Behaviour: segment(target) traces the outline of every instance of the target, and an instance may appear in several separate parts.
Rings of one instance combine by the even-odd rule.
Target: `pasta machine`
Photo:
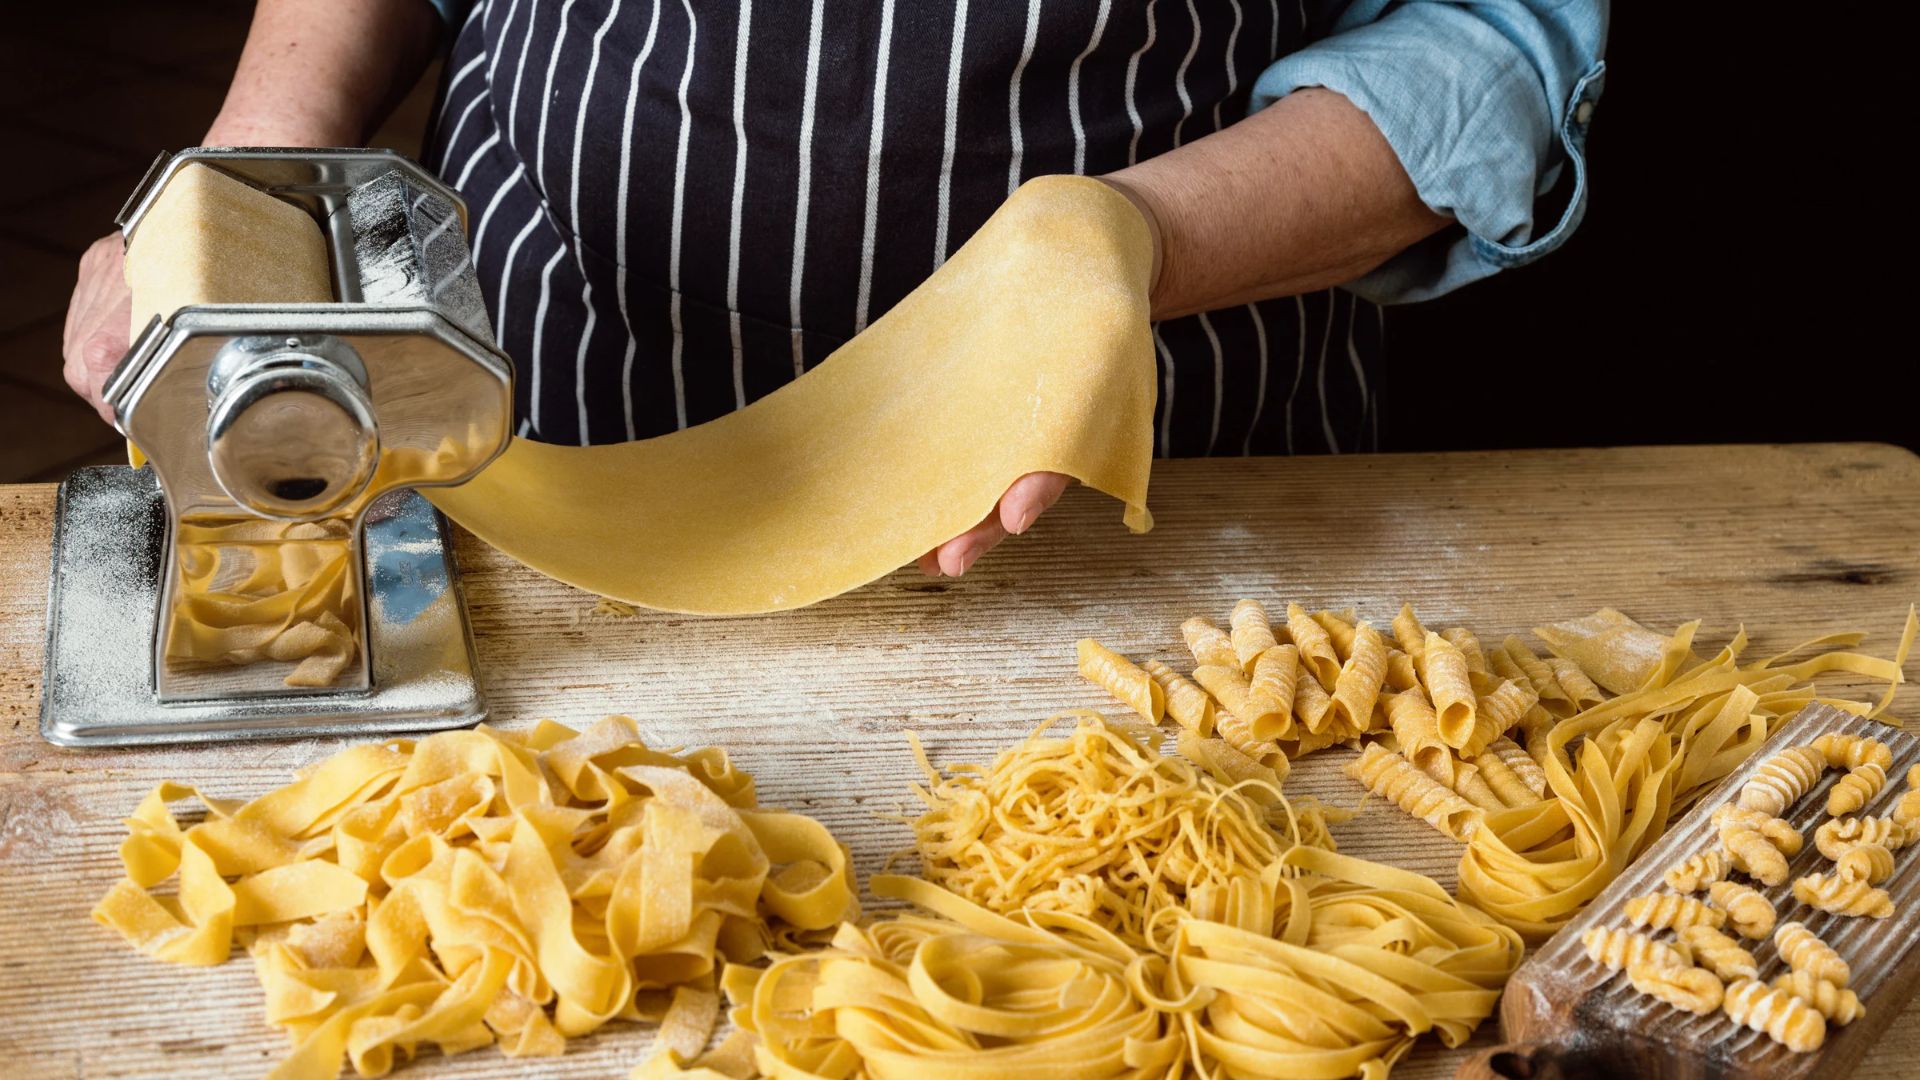
[[[49,741],[69,746],[103,746],[435,729],[470,724],[486,716],[465,605],[445,521],[413,488],[462,483],[498,455],[510,441],[512,365],[495,345],[467,245],[465,203],[416,164],[390,151],[354,149],[201,148],[159,157],[116,219],[130,244],[165,187],[191,165],[205,165],[307,212],[324,236],[333,300],[325,303],[192,304],[156,315],[137,336],[104,387],[118,427],[149,460],[144,467],[81,468],[61,485],[57,500],[40,730]]]

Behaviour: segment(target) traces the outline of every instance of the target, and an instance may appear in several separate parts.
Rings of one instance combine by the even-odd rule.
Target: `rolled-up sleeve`
[[[1259,109],[1302,87],[1323,87],[1342,94],[1371,118],[1398,156],[1426,205],[1460,223],[1399,254],[1348,288],[1380,303],[1428,299],[1507,268],[1532,262],[1563,244],[1584,216],[1588,195],[1585,135],[1604,82],[1608,0],[1355,0],[1325,37],[1267,67],[1254,86],[1252,108]],[[1543,222],[1540,201],[1568,167],[1573,171],[1572,192],[1563,209]]]

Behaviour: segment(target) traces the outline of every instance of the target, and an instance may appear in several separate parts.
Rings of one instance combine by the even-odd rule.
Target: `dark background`
[[[1382,433],[1385,450],[1419,450],[1642,443],[1885,440],[1920,449],[1920,422],[1906,392],[1914,350],[1901,332],[1907,270],[1886,267],[1904,254],[1906,174],[1891,161],[1911,129],[1905,88],[1882,86],[1908,67],[1896,29],[1850,26],[1813,7],[1615,4],[1608,81],[1590,133],[1591,200],[1584,226],[1553,256],[1439,300],[1390,310]],[[84,0],[79,3],[14,5],[0,33],[0,463],[0,482],[61,479],[76,466],[118,459],[119,439],[66,390],[59,375],[61,327],[79,253],[101,234],[158,149],[194,144],[218,108],[252,9],[243,0]],[[433,72],[373,142],[416,153],[437,72]]]

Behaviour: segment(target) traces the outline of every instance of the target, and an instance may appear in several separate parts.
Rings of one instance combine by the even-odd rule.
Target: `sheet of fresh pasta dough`
[[[1152,249],[1146,227],[1129,201],[1096,180],[1049,176],[1025,184],[950,260],[892,310],[806,375],[736,413],[671,435],[625,444],[580,449],[518,440],[480,476],[462,487],[426,491],[437,506],[478,536],[535,569],[598,594],[645,606],[692,613],[731,614],[784,610],[816,602],[875,580],[980,522],[1015,478],[1033,471],[1059,471],[1124,501],[1124,522],[1137,532],[1151,527],[1146,500],[1156,385],[1147,301]],[[210,289],[168,292],[172,305],[227,299]],[[173,256],[138,242],[128,263]],[[136,311],[152,303],[136,294]]]

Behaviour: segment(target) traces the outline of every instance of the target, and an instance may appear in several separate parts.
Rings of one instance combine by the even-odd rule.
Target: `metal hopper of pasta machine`
[[[466,243],[466,207],[456,194],[404,157],[378,150],[207,148],[160,156],[117,219],[129,243],[169,182],[192,164],[206,165],[309,213],[325,238],[333,302],[194,305],[157,315],[137,337],[104,388],[118,426],[150,458],[148,466],[81,469],[61,485],[57,502],[40,729],[55,744],[99,746],[435,729],[469,724],[485,717],[466,611],[445,521],[412,488],[460,483],[485,467],[509,442],[513,369],[495,345]]]

